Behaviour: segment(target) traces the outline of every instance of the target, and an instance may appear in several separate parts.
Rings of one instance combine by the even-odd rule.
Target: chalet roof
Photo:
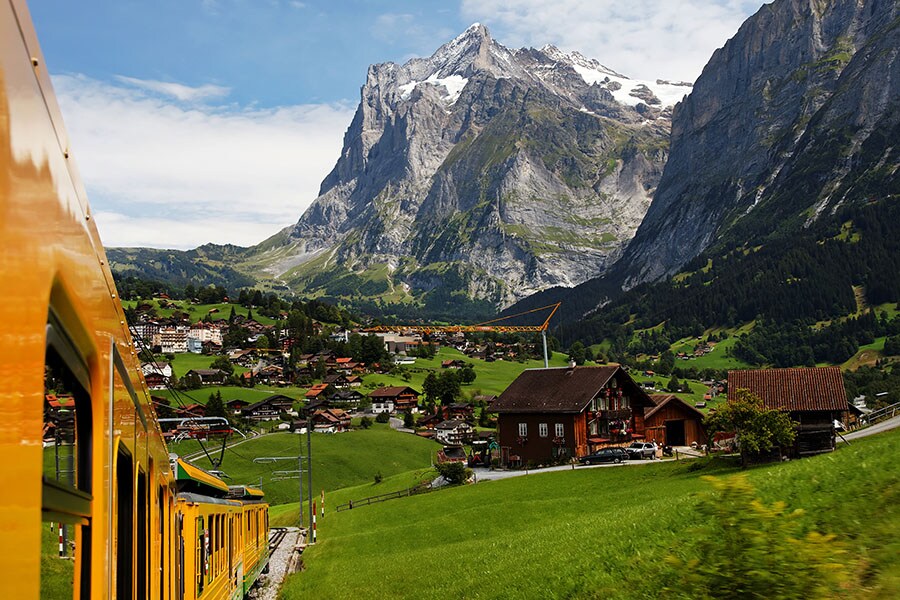
[[[747,389],[761,398],[766,408],[792,411],[847,411],[848,404],[840,367],[820,367],[816,368],[798,368],[743,370],[728,371],[728,388],[730,392],[740,389]]]
[[[369,398],[378,398],[382,397],[389,398],[393,398],[407,392],[418,396],[419,392],[408,386],[393,386],[391,387],[384,387],[376,389],[369,394]]]
[[[246,407],[248,411],[252,411],[270,404],[293,404],[293,399],[283,395],[275,395],[259,401]]]
[[[193,373],[201,377],[206,376],[215,376],[224,375],[224,371],[217,369],[193,369],[187,372],[189,373]]]
[[[615,377],[619,386],[623,388],[632,400],[632,404],[635,408],[651,404],[649,398],[618,364],[595,367],[567,367],[543,369],[530,369],[523,371],[501,395],[491,409],[498,413],[539,413],[550,412],[577,413],[582,411],[595,396]]]
[[[649,396],[655,406],[646,408],[644,418],[648,419],[664,407],[670,404],[679,404],[687,412],[702,420],[706,416],[694,407],[687,403],[677,396],[673,394],[654,394]]]

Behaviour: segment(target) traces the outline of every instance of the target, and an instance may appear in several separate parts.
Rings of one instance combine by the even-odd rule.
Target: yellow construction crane
[[[550,320],[559,308],[561,303],[556,303],[550,305],[472,325],[451,325],[443,326],[427,324],[403,325],[385,325],[366,328],[367,332],[411,331],[429,334],[435,332],[457,333],[488,332],[540,332],[542,336],[545,368],[549,367],[547,340],[546,336]],[[519,325],[498,325],[497,323],[533,313],[547,310],[552,309],[544,322],[540,325],[525,326]]]

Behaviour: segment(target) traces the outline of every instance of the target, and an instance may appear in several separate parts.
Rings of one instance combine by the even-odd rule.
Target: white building
[[[185,353],[188,351],[187,344],[187,340],[189,328],[186,326],[177,326],[175,327],[165,327],[160,330],[160,347],[162,353]]]
[[[223,341],[222,329],[220,325],[213,323],[198,322],[192,325],[189,332],[189,337],[197,339],[201,342],[210,342],[218,345],[222,345]]]

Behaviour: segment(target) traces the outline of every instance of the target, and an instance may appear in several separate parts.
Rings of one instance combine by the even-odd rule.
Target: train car
[[[260,571],[267,555],[258,550],[268,526],[266,504],[259,499],[228,498],[223,483],[210,475],[207,483],[223,495],[178,489],[177,469],[188,463],[172,463],[155,414],[114,283],[24,0],[0,0],[0,311],[0,477],[6,486],[0,504],[0,587],[5,597],[19,599],[54,598],[235,598],[243,595],[249,576]],[[245,532],[245,523],[252,525],[253,545]]]

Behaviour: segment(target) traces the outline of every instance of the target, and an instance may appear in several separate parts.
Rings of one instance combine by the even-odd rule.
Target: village
[[[782,449],[784,456],[794,457],[834,450],[839,429],[853,427],[866,408],[848,402],[839,367],[731,370],[725,379],[704,381],[705,393],[697,402],[663,389],[652,370],[636,371],[617,364],[518,368],[496,393],[465,394],[462,387],[475,381],[474,363],[513,363],[524,354],[537,354],[536,344],[468,340],[463,333],[425,335],[412,331],[371,332],[309,320],[309,334],[316,352],[301,352],[289,330],[257,322],[252,315],[233,314],[226,318],[191,321],[184,316],[156,318],[152,310],[138,311],[130,329],[139,346],[154,357],[141,365],[149,391],[168,395],[155,398],[169,440],[208,435],[211,429],[199,417],[223,417],[236,428],[339,433],[389,420],[399,430],[437,441],[436,461],[465,460],[469,465],[512,469],[574,462],[609,448],[644,443],[652,445],[654,458],[677,449],[702,453],[734,450],[734,435],[717,434],[710,440],[704,422],[710,408],[725,398],[729,389],[745,388],[758,396],[766,407],[788,413],[798,432],[791,447]],[[405,384],[419,359],[432,358],[444,349],[453,349],[460,358],[440,360],[440,372],[429,371],[420,388]],[[275,390],[256,401],[220,394],[221,386]],[[190,355],[208,357],[209,368],[190,368],[177,377],[172,366]],[[183,400],[206,389],[217,390],[208,402]],[[237,329],[242,332],[243,345],[227,344]],[[450,447],[470,447],[469,454],[449,452]],[[708,353],[713,346],[700,343],[695,353]],[[49,409],[58,409],[65,400],[53,399]],[[385,384],[372,383],[379,375],[390,380]],[[483,451],[476,455],[473,444]]]

